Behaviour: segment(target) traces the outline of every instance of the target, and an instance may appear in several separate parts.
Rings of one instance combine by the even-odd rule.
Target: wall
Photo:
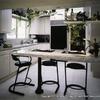
[[[91,26],[91,32],[90,39],[93,40],[94,38],[98,39],[96,40],[100,42],[100,23],[92,23]],[[99,78],[100,78],[100,63],[92,63],[91,66],[93,74],[94,77]],[[100,6],[94,6],[92,7],[91,8],[92,13],[91,11],[91,13],[92,15],[98,11],[100,12]],[[100,51],[99,52],[100,54]]]
[[[66,23],[65,25],[64,20],[51,20],[50,25],[53,26],[66,26]]]

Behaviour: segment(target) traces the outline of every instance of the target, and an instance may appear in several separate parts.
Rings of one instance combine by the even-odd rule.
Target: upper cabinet
[[[12,10],[10,9],[3,9],[5,10],[0,10],[0,33],[10,33],[11,32],[11,28],[12,18]]]
[[[46,35],[50,34],[50,17],[40,17],[39,20],[39,34],[46,34],[44,35],[48,34]]]
[[[50,33],[50,17],[48,16],[44,17],[41,17],[33,19],[32,24],[31,22],[30,34],[34,34],[43,35],[49,35]]]

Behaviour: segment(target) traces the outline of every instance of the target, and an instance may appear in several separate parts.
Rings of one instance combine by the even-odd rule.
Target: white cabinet
[[[43,18],[39,18],[39,22],[38,33],[40,34],[44,34],[47,35],[45,34],[49,35],[48,34],[50,35],[50,17],[41,17]]]
[[[12,58],[11,54],[12,54],[14,50],[11,50],[9,54],[9,74],[11,74],[17,70],[17,67],[15,66],[15,62]]]
[[[8,75],[9,75],[9,52],[7,51],[3,51],[1,52],[0,53],[0,79]]]
[[[50,16],[46,16],[44,17],[34,18],[31,23],[30,30],[30,34],[39,34],[42,35],[40,34],[44,35],[48,35],[49,34],[50,36]]]
[[[30,30],[30,34],[38,34],[38,32],[39,26],[38,28],[39,22],[39,18],[36,18],[36,17],[31,21]]]
[[[0,10],[0,33],[7,33],[11,32],[11,28],[12,18],[12,10],[10,9],[3,9],[5,10]]]

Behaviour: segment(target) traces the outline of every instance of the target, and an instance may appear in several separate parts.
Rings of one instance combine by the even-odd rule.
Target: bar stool
[[[87,67],[87,62],[86,65],[84,65],[79,63],[75,63],[73,62],[67,64],[67,66],[65,61],[65,89],[64,94],[65,96],[68,88],[79,90],[84,90],[85,94],[85,96],[86,100],[88,99],[87,88],[87,72],[88,68]],[[81,70],[85,71],[85,77],[84,86],[83,86],[79,84],[70,84],[72,83],[68,84],[67,78],[68,78],[67,72],[67,68],[69,68],[75,70]]]
[[[25,94],[18,91],[17,91],[14,89],[18,86],[26,86],[24,85],[34,86],[34,84],[31,84],[31,80],[32,82],[31,78],[28,77],[29,70],[32,63],[31,62],[32,58],[30,57],[26,57],[30,59],[27,61],[21,61],[19,56],[18,58],[17,56],[12,54],[12,58],[15,62],[15,66],[17,66],[18,67],[16,75],[15,81],[9,88],[9,92],[20,95],[24,95]],[[21,68],[26,68],[27,70],[26,75],[24,81],[25,82],[17,82],[19,74],[21,73],[23,69]],[[29,82],[27,82],[28,79]]]
[[[45,66],[49,66],[47,67],[51,66],[49,67],[55,66],[56,70],[56,74],[57,72],[56,77],[57,75],[57,80],[50,80],[42,81],[42,85],[45,84],[50,85],[57,84],[57,89],[56,87],[55,93],[57,93],[60,86],[59,83],[59,79],[58,66],[57,61],[53,59],[49,59],[51,60],[42,61],[42,65]],[[43,67],[42,68],[43,70]]]

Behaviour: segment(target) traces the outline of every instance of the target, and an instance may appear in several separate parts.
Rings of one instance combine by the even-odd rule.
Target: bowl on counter
[[[4,43],[3,48],[12,48],[12,44],[5,44]]]

